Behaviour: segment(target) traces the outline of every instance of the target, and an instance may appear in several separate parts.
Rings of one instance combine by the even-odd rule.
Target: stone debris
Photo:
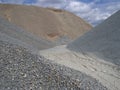
[[[33,54],[31,52],[20,46],[11,44],[3,41],[0,41],[0,90],[109,90],[105,87],[95,79],[85,74],[75,70],[62,66],[44,58],[44,57]]]

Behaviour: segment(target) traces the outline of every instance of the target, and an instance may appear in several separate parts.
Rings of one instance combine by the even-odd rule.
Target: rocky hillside
[[[14,44],[21,45],[31,50],[32,49],[34,49],[36,51],[44,49],[46,49],[56,46],[56,44],[49,41],[45,39],[43,39],[40,37],[38,37],[28,32],[27,32],[21,28],[16,26],[17,25],[15,25],[0,17],[0,40],[2,40],[13,43]]]
[[[10,22],[22,28],[27,31],[32,33],[45,39],[53,41],[60,41],[60,40],[65,38],[68,39],[74,39],[81,35],[82,35],[86,32],[92,28],[92,26],[79,17],[78,17],[72,13],[62,10],[50,8],[45,8],[33,6],[18,5],[0,4],[0,16],[4,18]]]

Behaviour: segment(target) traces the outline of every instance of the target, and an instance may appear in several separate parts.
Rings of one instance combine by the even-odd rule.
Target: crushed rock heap
[[[40,56],[32,54],[31,52],[20,46],[3,41],[0,41],[0,90],[66,90],[70,89],[79,90],[107,90],[107,88],[102,85],[95,79],[78,71],[56,64]]]

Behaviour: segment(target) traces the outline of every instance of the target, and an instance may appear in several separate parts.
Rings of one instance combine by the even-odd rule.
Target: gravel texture
[[[24,47],[27,46],[25,47],[32,49],[30,48],[37,50],[41,50],[51,48],[55,46],[56,46],[56,44],[52,42],[37,36],[31,33],[26,31],[20,27],[17,26],[12,23],[11,23],[4,19],[0,17],[0,40],[5,40],[9,42],[9,41],[16,44],[20,45],[24,45]]]
[[[97,58],[96,59],[99,60],[98,58],[100,58],[100,59],[114,64],[118,66],[120,66],[120,10],[114,14],[103,22],[82,36],[75,40],[71,43],[69,43],[67,47],[72,51],[74,51],[78,53],[82,53],[88,55],[93,58]]]
[[[54,63],[48,60],[43,57],[33,54],[31,54],[31,52],[22,47],[15,45],[2,41],[0,41],[0,90],[109,90],[105,87],[95,79],[80,72]]]

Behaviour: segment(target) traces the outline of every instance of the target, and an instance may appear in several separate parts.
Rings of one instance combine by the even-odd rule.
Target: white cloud
[[[94,8],[96,9],[91,9],[88,13],[84,13],[84,15],[82,15],[83,17],[84,18],[88,21],[94,25],[98,24],[99,22],[104,20],[110,16],[111,14],[107,12],[104,12],[98,8]],[[81,13],[80,12],[80,14],[81,14]],[[86,15],[85,16],[85,14],[86,14]]]
[[[90,10],[90,9],[89,5],[86,4],[81,2],[75,1],[70,1],[66,8],[68,10],[70,10],[74,12],[86,12]]]
[[[65,8],[68,10],[83,18],[87,21],[94,25],[98,24],[99,23],[107,18],[116,11],[120,9],[120,2],[118,3],[119,2],[115,3],[111,3],[103,4],[96,5],[95,2],[94,2],[87,4],[82,2],[78,2],[78,1],[73,0],[69,2],[67,7]]]
[[[37,0],[35,4],[34,2],[34,5],[46,7],[52,7],[59,8],[63,8],[65,6],[66,2],[66,0]]]
[[[38,0],[38,2],[47,3],[56,4],[57,3],[61,3],[63,1],[61,0]]]

